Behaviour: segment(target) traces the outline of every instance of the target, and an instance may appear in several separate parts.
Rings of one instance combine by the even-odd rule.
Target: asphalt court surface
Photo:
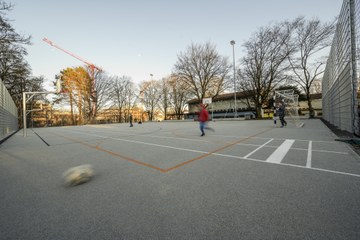
[[[70,144],[76,144],[81,147],[83,151],[99,151],[121,160],[130,162],[141,167],[148,167],[161,172],[167,172],[190,167],[193,162],[205,159],[212,154],[222,160],[228,158],[251,161],[259,161],[265,164],[278,164],[293,167],[306,168],[310,170],[333,172],[335,174],[342,174],[360,177],[360,171],[359,156],[345,143],[333,140],[336,138],[319,120],[305,120],[304,128],[297,128],[292,124],[284,128],[274,125],[269,121],[264,121],[214,122],[210,123],[216,132],[207,131],[206,136],[200,137],[197,122],[162,122],[135,124],[132,129],[125,124],[101,125],[91,125],[75,127],[44,128],[34,129],[35,133],[51,148],[58,146]],[[90,153],[83,152],[87,157],[91,157]],[[31,135],[31,130],[27,133]]]
[[[207,131],[205,136],[201,138],[198,122],[188,121],[159,122],[136,124],[130,128],[128,124],[118,124],[39,128],[28,129],[28,137],[23,137],[22,129],[0,145],[0,239],[192,239],[355,239],[360,239],[360,158],[345,142],[335,141],[337,137],[318,119],[303,119],[304,127],[299,128],[290,120],[287,127],[281,128],[270,120],[219,121],[210,123],[216,132]],[[96,175],[90,182],[74,187],[66,187],[61,176],[66,169],[83,164],[92,164]]]

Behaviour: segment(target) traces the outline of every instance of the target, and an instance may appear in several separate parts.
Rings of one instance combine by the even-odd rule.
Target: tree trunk
[[[262,117],[261,113],[262,107],[261,106],[257,106],[256,109],[256,114],[257,114],[256,118],[258,119],[262,119]]]
[[[73,98],[71,92],[69,98],[70,96],[70,105],[71,117],[72,125],[75,125],[74,117],[73,108]]]
[[[118,114],[118,123],[122,123],[122,108],[119,107]]]
[[[307,96],[308,107],[309,111],[309,118],[314,118],[315,116],[315,114],[312,106],[312,102],[310,96]]]

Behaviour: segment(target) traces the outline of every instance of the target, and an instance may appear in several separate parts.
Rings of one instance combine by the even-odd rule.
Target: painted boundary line
[[[308,151],[306,165],[307,168],[311,168],[312,160],[312,141],[309,141],[308,147]]]
[[[272,141],[274,140],[272,139],[271,139],[265,143],[261,145],[257,148],[245,156],[244,155],[245,160],[247,158],[257,151],[262,148],[266,145]]]
[[[92,144],[85,143],[79,140],[64,136],[58,135],[64,138],[94,149],[105,152],[112,155],[117,156],[125,160],[155,169],[161,172],[168,172],[176,169],[195,161],[202,159],[215,153],[221,151],[237,144],[241,142],[249,139],[255,136],[257,136],[271,130],[273,128],[268,128],[247,138],[241,139],[229,144],[228,144],[213,151],[209,152],[180,148],[164,145],[149,143],[139,141],[131,140],[127,140],[118,138],[108,137],[87,133],[76,131],[76,132],[84,135],[93,136],[122,141],[142,144],[178,150],[195,152],[202,153],[202,155],[188,160],[172,167],[165,169],[148,164],[119,154],[102,148],[98,146],[90,145]],[[58,134],[53,133],[56,135]]]
[[[305,166],[298,165],[285,163],[280,163],[268,162],[263,160],[247,158],[224,154],[214,153],[213,155],[225,157],[230,158],[240,159],[242,160],[255,162],[269,164],[275,164],[281,166],[286,166],[291,167],[304,169],[317,171],[331,173],[348,176],[356,177],[360,178],[360,174],[349,173],[332,170],[317,168],[308,168]]]
[[[98,150],[99,151],[104,152],[111,155],[119,157],[127,161],[132,162],[136,164],[151,168],[157,170],[161,172],[165,172],[165,170],[156,166],[142,162],[132,158],[116,153],[102,148],[96,145],[92,145],[82,141],[72,138],[57,134],[53,133],[54,135],[62,137],[76,143],[78,143],[87,147]]]
[[[291,139],[287,139],[267,158],[266,162],[276,163],[280,163],[283,159],[287,153],[288,152],[295,141],[296,140]]]
[[[232,155],[222,154],[214,152],[208,152],[189,149],[182,148],[178,148],[170,146],[149,143],[131,140],[122,139],[118,138],[106,137],[93,134],[86,133],[75,131],[81,134],[100,137],[100,138],[117,140],[122,141],[149,145],[161,147],[169,148],[191,152],[204,153],[201,156],[187,161],[189,163],[211,155],[224,157],[243,160],[262,163],[275,164],[285,166],[298,168],[311,170],[323,172],[332,173],[342,175],[356,177],[360,178],[360,174],[349,173],[337,171],[318,168],[309,168],[305,166],[283,163],[268,162],[263,160],[247,158]],[[125,160],[157,170],[163,173],[165,173],[185,165],[184,163],[178,165],[174,167],[168,169],[164,169],[133,159],[101,148],[97,146],[91,145],[81,141],[53,133],[53,134],[64,138],[83,145],[121,158]],[[241,141],[246,140],[251,138],[239,140],[231,145],[234,145]]]

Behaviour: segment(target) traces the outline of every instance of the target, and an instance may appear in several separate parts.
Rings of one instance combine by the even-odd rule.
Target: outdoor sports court
[[[139,171],[143,168],[164,173],[177,170],[190,168],[194,162],[204,160],[208,157],[216,157],[221,161],[232,159],[261,162],[265,164],[275,163],[291,167],[307,168],[318,171],[327,171],[336,174],[352,175],[360,178],[360,170],[359,159],[347,145],[333,140],[337,137],[318,121],[308,121],[305,128],[297,128],[291,123],[284,129],[280,128],[269,121],[243,121],[239,122],[227,121],[216,122],[209,124],[216,129],[216,132],[208,131],[206,137],[200,137],[198,122],[161,122],[138,124],[133,128],[129,128],[127,124],[97,125],[92,125],[76,127],[46,128],[34,129],[35,134],[50,148],[55,148],[69,145],[73,145],[82,152],[76,154],[82,154],[81,161],[97,161],[92,157],[94,153],[100,154],[133,164]]]
[[[28,129],[28,136],[24,138],[20,131],[0,146],[0,176],[2,197],[0,239],[358,239],[360,235],[360,158],[347,144],[333,140],[337,137],[319,120],[303,120],[304,128],[298,128],[290,120],[285,128],[276,127],[271,120],[218,121],[209,123],[215,132],[207,131],[205,137],[200,137],[198,122],[159,122],[136,124],[131,128],[126,124],[95,125]],[[65,187],[61,175],[66,169],[83,164],[92,164],[95,171],[95,177],[90,182],[74,187]]]

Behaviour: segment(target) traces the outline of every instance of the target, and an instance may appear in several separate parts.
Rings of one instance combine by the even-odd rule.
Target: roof
[[[234,93],[226,93],[224,94],[218,95],[212,98],[213,101],[218,101],[234,99]],[[236,95],[236,97],[240,99],[240,98],[244,98],[246,96],[244,92],[237,92]],[[192,99],[187,102],[188,104],[192,104],[199,103],[199,100],[197,99]]]
[[[226,100],[230,100],[234,99],[234,93],[226,93],[213,97],[212,99],[214,102],[219,101]],[[322,93],[315,93],[317,94],[312,94],[310,95],[311,99],[321,99],[322,97]],[[243,92],[237,92],[236,95],[237,99],[245,98],[246,96],[247,95]],[[192,99],[187,102],[189,104],[194,104],[199,103],[199,100],[197,99]]]

